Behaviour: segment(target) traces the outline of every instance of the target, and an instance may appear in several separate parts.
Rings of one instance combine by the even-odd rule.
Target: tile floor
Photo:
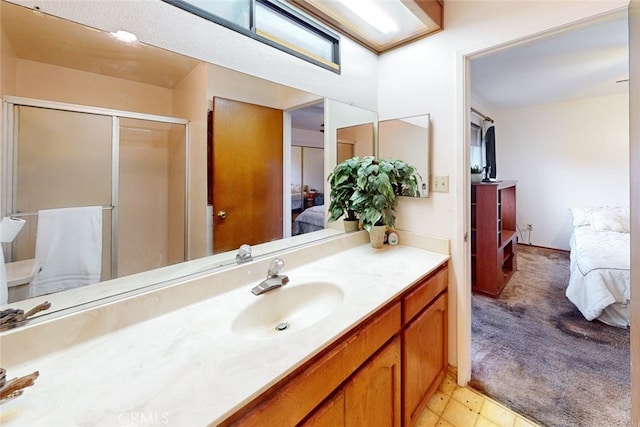
[[[539,426],[502,405],[470,388],[464,388],[457,386],[453,375],[449,374],[445,378],[439,389],[433,397],[417,422],[417,427],[536,427]]]

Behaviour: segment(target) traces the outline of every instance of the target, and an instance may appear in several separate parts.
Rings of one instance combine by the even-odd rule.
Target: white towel
[[[43,210],[38,212],[35,256],[39,266],[29,287],[30,296],[32,297],[99,282],[101,277],[102,255],[102,206],[70,208]]]

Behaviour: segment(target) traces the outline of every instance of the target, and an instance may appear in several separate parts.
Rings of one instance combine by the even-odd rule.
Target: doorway
[[[290,226],[286,231],[288,235],[297,235],[324,229],[324,208],[325,196],[324,192],[325,172],[324,102],[320,101],[287,111],[290,119],[290,161],[288,165],[289,188],[285,188],[285,202],[287,213],[291,217]]]
[[[544,183],[544,176],[533,180],[522,178],[527,177],[527,169],[538,169],[531,165],[541,164],[538,171],[543,170],[549,175],[553,175],[557,178],[560,174],[561,170],[555,169],[551,166],[558,163],[563,163],[563,168],[570,171],[570,165],[566,164],[566,157],[555,160],[554,159],[562,155],[562,151],[568,151],[573,153],[573,158],[584,158],[583,154],[587,151],[570,149],[563,145],[556,143],[552,149],[540,154],[540,159],[543,159],[544,163],[539,160],[523,147],[513,143],[512,138],[502,138],[502,144],[503,151],[498,153],[498,161],[501,162],[501,179],[521,179],[519,186],[522,192],[527,194],[529,199],[536,194],[536,203],[540,211],[550,215],[556,215],[556,212],[549,212],[543,206],[545,196],[551,191],[558,191],[558,187],[561,187],[562,182],[555,186],[550,186]],[[496,121],[497,128],[501,130],[508,129],[501,134],[496,133],[499,147],[500,145],[500,136],[505,135],[513,136],[513,129],[520,131],[524,139],[528,137],[531,127],[527,127],[526,119],[516,124],[513,120],[516,114],[515,110],[520,109],[528,114],[529,117],[539,117],[536,110],[542,108],[539,103],[534,106],[527,106],[507,107],[503,105],[496,105],[486,99],[479,96],[478,86],[474,86],[473,74],[472,75],[470,89],[467,95],[471,102],[466,105],[465,110],[466,114],[475,107],[492,116]],[[519,217],[519,223],[521,232],[519,232],[520,243],[536,243],[541,246],[556,247],[551,244],[545,245],[542,234],[545,224],[535,220],[531,221],[527,221],[529,213],[532,209],[521,209],[524,216]],[[499,60],[500,53],[513,49],[515,51],[520,47],[524,46],[526,43],[519,43],[518,47],[509,46],[511,47],[496,49],[490,52],[485,52],[481,55],[475,56],[470,54],[466,59],[472,74],[474,71],[473,67],[477,60],[486,60],[488,61],[492,59]],[[472,159],[472,154],[468,150],[465,154],[466,160],[470,162],[465,164],[465,178],[469,171],[469,166],[473,166]],[[571,207],[571,200],[577,200],[577,196],[573,195],[566,199],[565,204],[558,203],[566,212],[567,217],[570,216],[566,207],[568,202]],[[542,144],[528,144],[532,151],[535,147],[539,150],[545,146],[544,140],[538,139]],[[516,152],[524,160],[519,162],[513,162],[513,157],[509,155]],[[468,197],[465,197],[465,215],[469,216],[470,209]],[[550,123],[545,120],[538,119],[537,121],[541,127],[550,126]],[[571,117],[563,114],[564,121],[563,128],[568,130],[567,124]],[[504,155],[510,150],[505,150],[505,145],[510,143],[519,150],[511,149],[508,155]],[[599,120],[603,120],[608,125],[619,124],[618,122],[605,120],[599,115]],[[568,242],[570,237],[561,235],[558,241],[564,242]],[[467,141],[473,142],[470,133],[472,132],[467,127]],[[469,312],[463,315],[469,315],[469,324],[474,315],[469,307]],[[516,80],[517,76],[513,73],[509,75],[509,80]],[[526,226],[533,221],[533,237],[531,233],[531,227]],[[569,181],[578,174],[572,173],[573,176],[562,181]],[[527,81],[527,84],[532,85],[532,80],[522,79]],[[516,174],[514,171],[518,167],[522,170]],[[467,295],[465,303],[471,298],[471,295]],[[467,264],[472,264],[469,259],[467,253]],[[520,58],[527,57],[527,55],[521,53]],[[621,109],[623,115],[627,114],[626,110]],[[538,92],[543,92],[544,88],[539,88]],[[600,159],[605,156],[600,151]],[[505,70],[513,70],[509,68],[503,66]],[[616,79],[610,79],[613,85]],[[585,187],[593,189],[590,184]],[[601,39],[599,39],[600,44],[605,42]],[[525,99],[524,91],[520,92]],[[561,294],[559,298],[563,299],[564,295]],[[557,102],[561,101],[549,101],[548,103]],[[571,101],[562,101],[568,104]],[[585,188],[584,181],[581,187]],[[578,69],[582,68],[573,64]],[[620,128],[625,130],[625,125]],[[608,191],[609,195],[614,191]],[[466,284],[470,289],[470,283]],[[586,143],[583,138],[581,142]],[[471,340],[471,336],[469,336],[469,343]],[[574,75],[574,80],[578,80]],[[599,109],[603,113],[604,109]],[[624,171],[624,167],[619,168]],[[554,83],[549,81],[547,84]],[[583,118],[588,116],[584,114]],[[564,210],[561,215],[565,214]],[[469,126],[468,122],[465,126]],[[470,331],[466,333],[474,333]],[[505,120],[508,117],[509,121]],[[599,202],[602,203],[602,198]],[[558,112],[560,108],[558,105]],[[574,187],[579,188],[580,186]]]

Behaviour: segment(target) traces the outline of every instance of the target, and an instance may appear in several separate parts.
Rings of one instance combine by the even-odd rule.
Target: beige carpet
[[[588,322],[564,295],[569,276],[569,257],[568,252],[518,245],[518,268],[497,300],[475,294],[472,299],[472,377],[471,386],[527,417],[545,426],[589,427],[612,426],[629,426],[631,417],[629,351],[629,330],[609,326],[596,321]]]

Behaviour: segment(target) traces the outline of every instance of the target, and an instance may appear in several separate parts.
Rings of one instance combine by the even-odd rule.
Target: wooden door
[[[214,97],[211,138],[212,150],[212,191],[214,223],[213,248],[215,253],[238,249],[241,244],[253,245],[283,238],[283,111],[275,109],[222,98]]]

